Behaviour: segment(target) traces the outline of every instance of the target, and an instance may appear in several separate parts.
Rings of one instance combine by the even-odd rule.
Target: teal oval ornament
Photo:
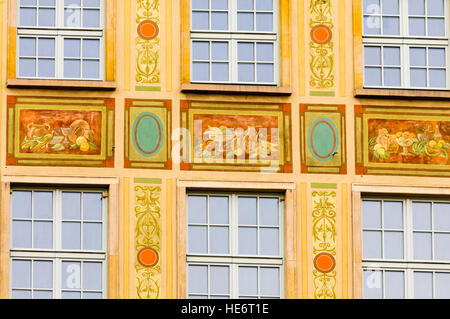
[[[134,122],[132,132],[132,138],[135,149],[142,155],[146,157],[151,157],[156,155],[160,150],[163,144],[164,138],[164,132],[162,123],[158,116],[150,112],[146,112],[139,115]]]
[[[309,130],[308,137],[308,146],[310,151],[314,158],[320,161],[324,162],[328,161],[333,158],[338,149],[339,145],[339,136],[338,131],[336,127],[333,122],[326,118],[319,118],[312,124]]]

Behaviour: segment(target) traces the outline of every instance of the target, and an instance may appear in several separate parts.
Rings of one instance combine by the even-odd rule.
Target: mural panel
[[[70,99],[23,97],[8,96],[7,165],[65,166],[89,166],[114,167],[113,153],[114,139],[114,99]]]
[[[345,121],[345,105],[300,105],[301,155],[301,173],[324,173],[347,174],[346,160]]]
[[[356,142],[356,174],[414,175],[449,176],[450,124],[450,116],[447,109],[435,108],[431,109],[398,107],[392,108],[369,106],[355,106]]]
[[[141,168],[172,169],[171,154],[171,129],[170,125],[171,121],[171,101],[139,100],[125,99],[125,168]]]
[[[292,172],[291,144],[291,104],[244,104],[217,102],[204,102],[182,101],[181,106],[181,126],[188,135],[183,141],[181,170],[220,170],[278,172]]]

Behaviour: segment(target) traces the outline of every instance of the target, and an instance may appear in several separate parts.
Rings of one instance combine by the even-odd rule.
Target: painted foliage
[[[171,129],[170,125],[171,121],[171,101],[147,100],[139,100],[125,99],[125,168],[142,168],[171,169],[172,165],[171,158],[171,138],[170,140]]]
[[[269,170],[273,172],[292,172],[291,146],[290,142],[291,130],[291,108],[289,104],[239,104],[235,103],[182,101],[181,120],[181,127],[186,129],[189,135],[184,141],[181,168],[185,170],[211,170],[262,171]]]
[[[48,98],[20,97],[8,96],[8,148],[7,165],[28,165],[49,166],[53,165],[72,166],[102,166],[113,167],[114,115],[114,102],[111,98],[106,100],[98,99],[70,99]]]
[[[428,109],[417,109],[398,107],[394,109],[377,107],[356,106],[355,111],[356,135],[356,169],[359,174],[391,174],[407,175],[411,174],[444,176],[448,176],[450,141],[450,117],[447,110],[438,108]]]
[[[345,121],[345,105],[300,105],[301,155],[301,173],[324,173],[347,174],[346,160]]]

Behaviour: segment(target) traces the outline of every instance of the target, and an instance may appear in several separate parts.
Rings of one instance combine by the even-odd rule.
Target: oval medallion
[[[161,148],[163,143],[164,137],[163,125],[158,116],[152,113],[147,112],[145,113],[141,113],[136,119],[133,126],[132,137],[134,145],[136,149],[140,154],[144,156],[149,157],[153,156],[157,154]]]
[[[331,41],[332,37],[332,32],[330,28],[327,26],[322,24],[320,25],[316,25],[316,26],[312,28],[310,35],[312,40],[313,41],[318,44],[325,44]]]
[[[308,143],[309,149],[314,158],[318,160],[323,162],[328,161],[334,157],[335,153],[338,149],[339,145],[339,134],[337,129],[333,122],[326,118],[318,118],[311,126],[308,136]]]
[[[328,273],[332,271],[335,268],[336,264],[335,258],[330,254],[325,252],[317,255],[314,259],[314,267],[319,271],[323,273]]]
[[[151,267],[155,266],[158,262],[159,260],[159,256],[158,252],[154,249],[150,247],[143,247],[138,253],[137,257],[140,264],[145,267]]]
[[[157,37],[159,33],[159,28],[157,24],[153,21],[149,20],[144,20],[139,24],[137,28],[137,32],[140,37],[145,40],[151,40]]]

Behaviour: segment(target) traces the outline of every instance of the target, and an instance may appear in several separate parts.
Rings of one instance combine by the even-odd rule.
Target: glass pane
[[[229,222],[229,197],[210,196],[209,201],[209,223],[212,224],[228,224]]]
[[[209,230],[210,232],[210,253],[217,254],[228,254],[229,252],[229,232],[228,227],[221,227],[211,226]]]
[[[83,289],[86,290],[102,290],[102,263],[98,262],[84,262],[83,265]]]
[[[230,276],[229,275],[229,267],[227,266],[210,266],[210,293],[213,294],[225,294],[225,295],[229,294],[230,289],[229,286],[230,285],[229,280]]]
[[[20,51],[19,52],[20,56],[36,56],[36,39],[34,38],[28,38],[20,37],[19,42]]]
[[[254,0],[237,0],[238,8],[238,10],[254,10]]]
[[[428,18],[427,23],[428,21],[428,36],[432,36],[441,37],[445,36],[445,20],[440,18]]]
[[[228,0],[211,0],[211,8],[214,10],[227,10],[228,8]]]
[[[96,39],[84,39],[83,42],[83,57],[86,58],[99,58],[100,46],[100,41]]]
[[[242,197],[240,196],[238,200],[238,219],[239,225],[256,225],[257,223],[257,198],[255,197]]]
[[[209,7],[209,0],[192,0],[192,8],[195,9],[208,9]]]
[[[218,81],[225,82],[229,80],[229,74],[228,63],[214,63],[213,61],[212,66],[212,80],[214,81]]]
[[[395,201],[384,201],[383,206],[384,204],[384,228],[389,229],[403,229],[403,202]]]
[[[81,293],[79,292],[67,292],[63,291],[62,294],[62,299],[81,299]]]
[[[363,0],[363,7],[364,13],[375,13],[379,14],[380,12],[380,0]]]
[[[13,221],[12,234],[12,247],[15,248],[32,248],[32,222],[30,221]]]
[[[251,63],[238,63],[238,81],[241,82],[255,82],[255,74],[254,76],[255,69],[255,65]]]
[[[411,47],[410,50],[410,65],[413,66],[425,66],[427,65],[426,52],[426,48],[417,48]]]
[[[246,267],[240,266],[239,269],[239,295],[242,296],[252,295],[254,296],[258,294],[258,268],[256,267]]]
[[[434,217],[434,229],[440,231],[450,231],[450,203],[434,203],[433,211]]]
[[[257,64],[257,81],[263,83],[269,83],[274,82],[274,65],[272,64]]]
[[[363,228],[381,228],[381,201],[369,201],[363,200],[362,203],[362,222]]]
[[[384,276],[385,274],[385,286],[386,284],[385,293],[385,298],[390,299],[400,299],[405,298],[405,285],[404,272],[400,271],[385,271]]]
[[[254,43],[248,42],[239,42],[238,45],[238,60],[241,61],[253,61],[255,60],[254,49]]]
[[[80,78],[81,76],[81,61],[77,60],[64,60],[64,77],[67,78]]]
[[[430,272],[414,272],[414,298],[419,299],[429,299],[433,298],[433,292],[432,273]]]
[[[96,60],[87,60],[83,61],[83,78],[90,79],[96,79],[100,78],[100,61]]]
[[[429,48],[428,51],[428,56],[429,66],[434,67],[445,67],[446,65],[446,56],[445,49],[443,48]]]
[[[195,11],[193,12],[192,13],[192,29],[195,30],[208,30],[209,28],[209,13],[207,12],[199,12]]]
[[[12,263],[12,275],[11,279],[12,279],[11,287],[16,288],[31,288],[31,261],[27,260],[13,260]]]
[[[53,247],[53,222],[39,222],[35,221],[34,224],[34,231],[33,236],[34,244],[34,248],[48,249],[52,249]]]
[[[102,293],[94,292],[84,292],[83,295],[83,299],[102,299],[103,297]]]
[[[260,294],[266,296],[271,296],[275,297],[280,295],[280,268],[276,268],[260,267]]]
[[[398,47],[383,47],[383,63],[384,65],[388,65],[399,66],[400,64],[400,48]]]
[[[63,192],[62,195],[62,216],[64,220],[80,220],[81,218],[81,193],[69,192]]]
[[[425,13],[425,1],[423,0],[408,0],[408,11],[409,15],[424,15]]]
[[[413,202],[412,206],[413,212],[413,228],[416,230],[427,230],[431,229],[431,203],[419,202]]]
[[[205,226],[189,226],[188,229],[188,252],[191,253],[207,253],[207,227]]]
[[[422,233],[414,232],[413,236],[414,258],[414,259],[421,260],[431,260],[432,258],[432,237],[431,233]]]
[[[228,56],[228,42],[212,42],[212,60],[217,61],[228,61],[229,57]],[[208,59],[208,57],[205,58]]]
[[[256,3],[256,10],[267,11],[272,11],[273,9],[273,0],[257,0]]]
[[[211,15],[211,29],[214,30],[228,30],[228,13],[226,12],[212,12]]]
[[[403,250],[404,252],[404,245],[403,232],[385,232],[384,235],[384,258],[387,259],[403,259],[404,255]]]
[[[79,6],[77,7],[81,6],[81,0],[64,0],[64,5],[67,6]]]
[[[382,272],[377,270],[376,271],[368,270],[363,270],[363,297],[366,299],[382,299],[383,295],[382,276]]]
[[[377,16],[365,16],[363,17],[364,25],[364,34],[367,35],[379,35],[381,31],[381,18]]]
[[[387,86],[400,86],[401,84],[401,72],[400,68],[385,68],[384,71],[384,85]]]
[[[90,9],[88,10],[84,9],[83,12],[83,26],[87,28],[99,28],[100,26],[100,10],[96,9]]]
[[[398,0],[383,0],[382,4],[383,8],[383,14],[396,15],[400,14],[399,13],[399,4]]]
[[[429,72],[429,86],[433,88],[445,88],[446,86],[446,70],[444,69],[430,69]]]
[[[39,57],[54,57],[55,55],[55,39],[49,38],[39,38],[38,47],[38,53]]]
[[[31,191],[13,191],[12,196],[12,217],[15,218],[31,218],[31,210],[32,212],[31,205]]]
[[[86,7],[100,7],[100,0],[84,0],[83,2],[83,6]]]
[[[35,8],[20,8],[20,25],[23,26],[36,26],[37,21],[36,13],[37,15],[37,9]]]
[[[388,35],[399,35],[400,33],[400,25],[399,18],[395,17],[383,17],[383,34]]]
[[[27,291],[21,290],[12,290],[12,299],[30,299],[32,298],[32,294],[30,290],[25,290]]]
[[[53,193],[51,192],[34,192],[34,199],[33,203],[34,209],[34,218],[41,219],[52,219],[53,217]]]
[[[34,267],[33,272],[33,288],[50,289],[54,288],[53,287],[53,262],[51,261],[34,261],[33,264]]]
[[[266,255],[275,256],[279,255],[279,231],[278,229],[268,228],[260,228],[260,234],[259,238],[260,244],[260,254],[262,255]]]
[[[101,221],[102,219],[102,193],[83,193],[83,219],[86,220],[96,220]]]
[[[36,75],[36,59],[32,59],[20,58],[19,61],[19,76],[24,77],[35,77]]]
[[[278,226],[279,224],[279,202],[278,198],[260,198],[259,201],[259,225]]]
[[[273,62],[274,60],[274,47],[272,43],[257,43],[256,46],[257,61],[264,62]]]
[[[440,299],[450,299],[450,273],[435,273],[435,298]]]
[[[62,285],[63,289],[81,289],[81,264],[80,262],[72,261],[63,261],[62,264]]]
[[[431,16],[442,16],[445,14],[444,11],[444,0],[428,0],[427,5],[427,14]]]
[[[52,291],[42,291],[34,290],[33,293],[33,299],[51,299],[53,298],[53,294]]]
[[[209,63],[205,63],[195,62],[193,64],[193,80],[196,81],[209,81],[210,77]]]
[[[66,8],[64,11],[64,23],[65,27],[73,28],[77,28],[81,27],[81,11],[80,9],[72,8]]]
[[[239,227],[238,235],[239,237],[239,254],[244,255],[256,255],[257,253],[257,228],[249,227]]]
[[[381,65],[381,47],[368,46],[364,46],[364,64],[367,65]],[[385,52],[389,48],[384,48]]]
[[[84,223],[83,226],[83,249],[86,250],[102,250],[102,224],[100,223]]]
[[[366,259],[366,258],[371,259],[378,259],[382,258],[382,239],[381,231],[363,231],[363,258]]]
[[[64,57],[80,57],[81,51],[81,40],[79,39],[70,39],[66,38],[65,40],[64,38]]]
[[[435,260],[450,261],[450,234],[436,233],[435,232],[434,245],[434,254],[435,252],[434,258]]]
[[[237,18],[238,30],[241,31],[253,31],[254,29],[254,14],[252,13],[242,12],[238,12],[237,14]]]
[[[256,30],[259,31],[263,31],[272,32],[273,30],[273,14],[271,13],[256,13]]]
[[[62,225],[62,248],[65,249],[80,249],[81,247],[81,223],[73,222],[63,222]]]
[[[188,292],[191,293],[208,293],[208,266],[188,265]]]
[[[55,77],[55,63],[54,59],[39,59],[38,62],[38,76],[41,77],[47,77],[51,78]]]
[[[44,27],[54,27],[56,19],[55,18],[55,9],[49,8],[40,8],[39,11],[39,26]]]
[[[416,18],[409,18],[409,35],[414,36],[425,36],[425,18],[418,18],[414,17]]]
[[[193,53],[193,60],[209,60],[210,52],[209,46],[209,42],[197,41],[193,41],[192,45]],[[213,54],[217,51],[213,50]]]
[[[37,4],[37,0],[20,0],[20,5],[27,6],[36,6]]]
[[[364,80],[365,84],[369,86],[380,86],[382,82],[381,75],[381,68],[372,68],[366,67],[365,69]]]
[[[205,196],[193,196],[189,195],[188,198],[188,223],[207,223],[207,197]]]
[[[411,67],[410,72],[410,82],[412,87],[426,87],[427,85],[427,74],[426,69],[412,69]]]

